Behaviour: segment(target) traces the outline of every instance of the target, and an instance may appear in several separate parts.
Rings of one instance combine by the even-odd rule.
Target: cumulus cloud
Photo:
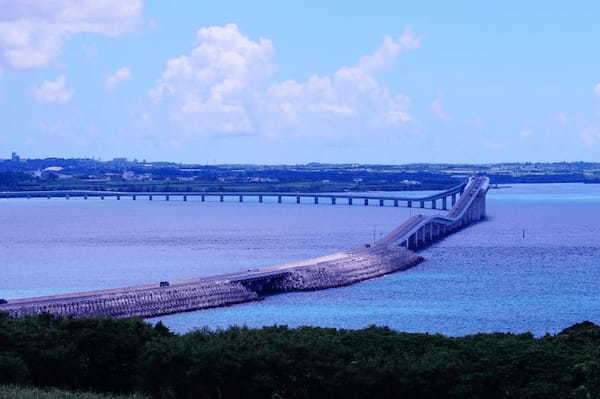
[[[396,40],[389,36],[385,36],[383,42],[377,50],[373,53],[362,57],[359,61],[357,65],[361,70],[368,71],[376,71],[391,64],[397,58],[399,54],[407,50],[415,49],[420,46],[420,41],[411,29],[406,29],[402,35]]]
[[[534,133],[532,129],[524,129],[520,131],[520,136],[523,137],[528,137],[533,135]]]
[[[62,74],[54,81],[44,81],[41,86],[35,88],[34,93],[35,98],[39,101],[49,103],[67,103],[71,98],[74,90],[66,88],[66,77]]]
[[[487,139],[483,139],[482,141],[482,145],[487,149],[496,151],[497,150],[501,150],[506,148],[507,144],[505,143]]]
[[[267,80],[274,70],[272,59],[274,49],[270,40],[261,37],[256,43],[241,34],[236,25],[230,24],[223,27],[208,27],[197,31],[198,45],[188,54],[169,60],[157,87],[150,92],[150,96],[155,102],[165,101],[169,102],[172,118],[187,124],[192,124],[194,129],[202,131],[214,130],[224,132],[253,131],[250,109],[255,102],[253,97],[258,96],[260,91],[264,90]]]
[[[405,95],[392,92],[376,80],[373,73],[391,64],[401,52],[419,47],[419,41],[409,29],[397,39],[387,37],[375,52],[360,59],[354,66],[342,67],[330,76],[313,75],[303,82],[292,80],[276,81],[271,78],[276,68],[273,59],[275,52],[272,42],[264,37],[254,41],[242,34],[235,24],[200,29],[197,33],[198,44],[190,53],[170,60],[156,86],[149,94],[152,100],[166,109],[171,119],[180,123],[187,131],[196,134],[263,134],[278,137],[281,133],[304,135],[346,134],[356,130],[396,127],[409,121],[408,107],[410,102]]]
[[[600,129],[596,128],[589,128],[587,129],[583,129],[579,134],[579,135],[581,139],[586,144],[590,146],[593,145],[600,143]]]
[[[78,33],[95,33],[112,36],[119,35],[132,29],[139,19],[143,0],[0,0],[0,57],[6,63],[15,68],[33,68],[46,66],[54,59],[61,50],[64,40]]]
[[[567,125],[569,120],[566,114],[562,112],[559,112],[556,117],[558,121],[561,126],[565,126]]]
[[[110,90],[120,83],[130,79],[131,77],[131,72],[130,68],[126,67],[121,67],[111,75],[106,78],[105,83],[106,88]]]

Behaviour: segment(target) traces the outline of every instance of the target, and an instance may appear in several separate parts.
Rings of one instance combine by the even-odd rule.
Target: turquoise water
[[[286,324],[291,326],[312,325],[345,328],[359,328],[374,324],[406,331],[462,335],[480,332],[532,332],[538,335],[557,332],[574,323],[589,319],[600,324],[600,303],[598,292],[600,285],[600,186],[571,184],[555,185],[520,185],[490,191],[488,198],[488,219],[446,239],[420,253],[427,259],[424,263],[408,271],[390,275],[342,288],[323,291],[272,296],[263,302],[157,318],[176,331],[183,332],[199,326],[222,327],[235,324],[257,327],[274,324]]]
[[[427,261],[413,269],[339,289],[272,296],[260,302],[155,318],[179,333],[206,326],[214,328],[232,325],[260,326],[277,324],[359,328],[373,324],[389,326],[400,330],[461,335],[478,332],[501,331],[551,333],[583,320],[600,321],[600,305],[597,294],[600,283],[600,185],[567,184],[519,185],[490,191],[488,195],[488,219],[446,239],[422,252]],[[0,249],[1,253],[0,296],[7,298],[111,287],[215,274],[303,259],[359,246],[389,231],[418,210],[358,206],[295,204],[220,203],[95,200],[5,200],[0,202]]]

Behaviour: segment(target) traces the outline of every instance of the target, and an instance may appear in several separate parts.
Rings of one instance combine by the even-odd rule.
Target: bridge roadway
[[[489,188],[489,178],[482,176],[470,178],[465,190],[458,201],[446,215],[434,215],[430,216],[420,215],[413,216],[404,223],[374,244],[377,247],[387,246],[395,242],[404,247],[411,250],[417,250],[469,225],[484,219],[486,210],[485,203],[485,197]]]
[[[6,312],[16,317],[33,314],[50,313],[62,316],[85,317],[149,317],[259,300],[269,295],[285,292],[322,289],[342,286],[412,267],[424,260],[414,252],[485,217],[485,201],[490,179],[486,177],[471,177],[459,190],[462,194],[448,213],[430,216],[418,215],[411,218],[374,244],[303,261],[210,277],[173,281],[166,284],[151,284],[104,290],[31,298],[11,299],[5,304],[0,304],[0,312]]]
[[[261,203],[270,198],[272,202],[283,203],[285,199],[293,199],[297,204],[306,203],[307,198],[312,203],[317,204],[327,202],[333,205],[338,204],[340,200],[347,205],[361,204],[368,206],[374,202],[380,206],[409,207],[415,207],[447,210],[449,205],[454,206],[458,197],[464,189],[464,183],[442,192],[422,197],[409,197],[378,195],[356,195],[352,194],[280,192],[135,192],[76,190],[36,191],[24,191],[0,192],[0,199],[15,198],[63,198],[67,199],[74,198],[99,198],[103,200],[107,198],[115,198],[119,201],[123,198],[130,198],[134,200],[145,198],[149,200],[162,199],[169,201],[176,198],[186,202],[190,198],[199,197],[202,203],[211,199],[223,202],[232,198],[243,203],[245,199],[252,198]]]

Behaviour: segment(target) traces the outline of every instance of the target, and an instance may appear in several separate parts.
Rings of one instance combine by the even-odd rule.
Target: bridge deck
[[[146,197],[150,196],[191,197],[265,197],[276,198],[280,197],[289,198],[308,198],[374,200],[397,201],[409,201],[413,202],[426,201],[430,201],[443,198],[461,192],[464,188],[466,184],[461,184],[441,192],[421,197],[378,195],[331,193],[284,192],[178,192],[165,191],[157,192],[106,191],[88,190],[63,190],[41,191],[0,191],[0,198],[45,198],[49,197],[53,198],[76,197],[114,197],[118,196],[127,197]]]

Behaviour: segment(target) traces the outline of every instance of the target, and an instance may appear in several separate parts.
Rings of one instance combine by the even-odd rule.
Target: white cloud
[[[474,117],[466,122],[469,127],[479,130],[483,129],[485,126],[485,122],[479,117]]]
[[[157,86],[148,93],[152,100],[166,109],[171,119],[179,123],[191,134],[262,134],[274,137],[282,134],[309,135],[342,135],[357,132],[368,134],[368,130],[396,127],[409,121],[408,107],[410,102],[406,96],[393,93],[374,78],[374,72],[391,64],[401,52],[419,47],[419,40],[408,30],[398,39],[386,37],[383,43],[373,54],[362,57],[355,66],[339,68],[332,76],[313,75],[303,83],[292,80],[276,81],[271,78],[276,67],[273,61],[275,51],[271,41],[264,38],[254,41],[241,34],[236,24],[199,29],[197,33],[198,45],[188,54],[169,60]]]
[[[389,36],[385,36],[383,43],[380,46],[374,53],[363,57],[358,62],[357,67],[365,71],[375,71],[390,65],[398,56],[402,52],[420,47],[420,40],[411,29],[406,29],[403,34],[396,40]]]
[[[560,125],[564,127],[565,126],[568,124],[568,118],[566,114],[562,112],[559,112],[557,115],[557,119]]]
[[[487,139],[483,139],[482,141],[482,145],[487,149],[496,151],[497,150],[501,150],[506,148],[507,144],[505,143]]]
[[[121,67],[111,75],[108,76],[105,81],[105,85],[108,90],[112,89],[118,84],[131,78],[131,72],[130,68],[126,67]]]
[[[600,83],[598,83],[595,87],[594,91],[596,95],[600,97]]]
[[[439,93],[432,103],[431,106],[432,111],[435,116],[440,119],[444,120],[448,120],[450,119],[449,115],[445,112],[444,107],[444,99],[443,94]]]
[[[38,87],[34,91],[34,95],[36,99],[42,102],[53,103],[64,103],[69,102],[71,98],[74,90],[66,88],[66,78],[63,74],[54,81],[44,81],[42,85]]]
[[[584,141],[584,143],[590,146],[593,145],[600,143],[600,129],[594,128],[583,129],[579,134],[580,138]]]
[[[523,137],[528,137],[534,134],[533,130],[531,129],[524,129],[520,131],[520,136]]]
[[[112,36],[119,35],[132,29],[137,22],[141,12],[142,0],[0,0],[0,58],[7,64],[17,69],[42,67],[48,65],[59,53],[65,40],[69,37],[81,33],[95,33]]]

